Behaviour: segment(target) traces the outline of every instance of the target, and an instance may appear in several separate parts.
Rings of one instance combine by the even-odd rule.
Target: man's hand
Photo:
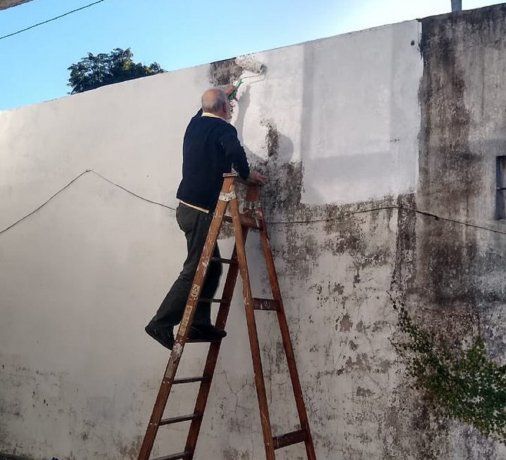
[[[233,84],[230,84],[223,87],[223,90],[227,96],[228,97],[234,93],[237,89]]]
[[[232,100],[238,101],[237,96],[237,94],[238,90],[242,83],[242,80],[240,80],[234,84],[225,86],[223,89],[229,101],[234,101]]]
[[[248,180],[261,184],[265,184],[266,180],[267,182],[267,177],[256,171],[251,171],[249,176],[248,179]]]

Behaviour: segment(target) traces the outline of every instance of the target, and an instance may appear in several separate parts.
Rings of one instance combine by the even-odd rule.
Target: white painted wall
[[[181,166],[181,140],[187,121],[197,109],[201,92],[209,85],[207,65],[112,86],[0,114],[0,231],[30,212],[82,172],[86,172],[38,212],[0,235],[0,451],[23,454],[36,458],[107,459],[135,458],[168,354],[142,330],[179,272],[184,256],[184,241],[171,210],[136,197],[108,182],[103,177],[147,199],[174,207]],[[279,163],[304,162],[303,201],[309,205],[380,200],[391,195],[415,190],[419,112],[417,93],[422,67],[417,49],[419,24],[413,21],[256,54],[269,68],[265,78],[252,78],[242,88],[234,122],[253,162],[266,158],[266,122],[271,122],[280,134]],[[359,421],[353,414],[383,414],[392,403],[389,390],[395,386],[394,357],[388,341],[393,319],[384,299],[390,278],[389,258],[395,245],[396,213],[359,217],[356,223],[365,241],[360,257],[375,251],[385,252],[384,263],[361,271],[362,285],[357,287],[356,253],[328,251],[351,231],[339,225],[329,230],[320,223],[308,227],[276,225],[271,231],[274,248],[286,256],[277,258],[319,459],[380,457],[388,428],[378,428],[373,419]],[[257,459],[264,458],[244,319],[237,295],[203,427],[197,458]],[[283,394],[285,403],[274,403],[273,416],[276,432],[293,430],[293,412],[273,325],[269,320],[260,318],[266,373],[271,376],[269,395]],[[161,453],[179,451],[186,426],[164,430]],[[198,375],[202,348],[195,346],[184,355],[181,374]],[[192,407],[193,393],[178,388],[170,406],[172,413],[187,413]],[[295,445],[279,458],[302,458],[303,450]],[[258,244],[252,238],[252,264],[258,268]],[[223,253],[230,251],[230,240],[222,242]],[[295,262],[285,255],[302,251]],[[265,277],[255,279],[258,290]]]
[[[309,43],[304,48],[304,107],[302,152],[305,170],[304,182],[305,190],[304,200],[312,204],[333,202],[349,203],[415,191],[416,184],[418,147],[417,139],[420,122],[417,92],[413,90],[418,87],[422,71],[422,63],[417,45],[420,26],[415,20],[395,25],[382,27]]]

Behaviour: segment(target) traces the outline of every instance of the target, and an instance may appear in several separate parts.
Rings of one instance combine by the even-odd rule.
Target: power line
[[[61,18],[74,13],[85,9],[95,5],[104,1],[105,0],[99,0],[79,8],[72,10],[60,15],[44,21],[25,28],[3,36],[0,36],[0,40],[16,35],[34,28],[43,25]]]
[[[12,228],[32,215],[36,213],[41,209],[54,198],[70,186],[81,177],[91,171],[89,170],[85,170],[61,188],[45,201],[36,208],[10,225],[0,231],[0,235],[6,232]]]
[[[443,221],[449,222],[460,225],[483,230],[498,234],[506,235],[506,232],[492,228],[433,214],[433,213],[399,205],[387,205],[374,208],[369,208],[346,212],[343,216],[319,219],[298,220],[286,221],[265,221],[271,225],[286,225],[309,224],[325,222],[335,222],[350,215],[375,212],[383,210],[394,210],[410,212]],[[111,180],[99,173],[91,169],[87,169],[76,176],[33,210],[13,223],[0,230],[0,235],[8,231],[43,208],[58,195],[67,189],[79,179],[85,175],[91,173],[112,185],[121,189],[131,195],[146,202],[160,206],[175,212],[175,208],[167,205],[144,197]]]
[[[175,208],[169,206],[146,198],[141,196],[122,186],[114,182],[102,175],[91,169],[87,169],[79,174],[58,190],[42,203],[33,210],[27,214],[5,228],[0,230],[0,235],[6,232],[34,214],[43,208],[58,195],[63,192],[79,179],[85,175],[90,173],[94,174],[100,178],[132,195],[144,201],[166,208],[175,212]]]

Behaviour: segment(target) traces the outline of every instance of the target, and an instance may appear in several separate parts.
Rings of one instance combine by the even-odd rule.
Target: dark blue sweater
[[[245,152],[238,139],[235,127],[220,118],[201,116],[202,109],[192,118],[186,130],[183,145],[183,164],[182,171],[183,177],[177,192],[177,198],[190,204],[211,210],[215,208],[222,185],[224,173],[230,173],[232,165],[244,180],[249,176],[250,171]]]

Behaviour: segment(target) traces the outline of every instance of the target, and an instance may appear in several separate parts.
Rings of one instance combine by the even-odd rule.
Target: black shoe
[[[209,324],[210,325],[192,325],[189,332],[188,339],[196,341],[213,341],[221,339],[227,335],[226,331],[219,329],[214,326]]]
[[[161,344],[163,346],[170,350],[172,350],[174,343],[174,338],[173,333],[171,327],[165,328],[160,328],[154,327],[149,323],[145,328],[146,333]]]

